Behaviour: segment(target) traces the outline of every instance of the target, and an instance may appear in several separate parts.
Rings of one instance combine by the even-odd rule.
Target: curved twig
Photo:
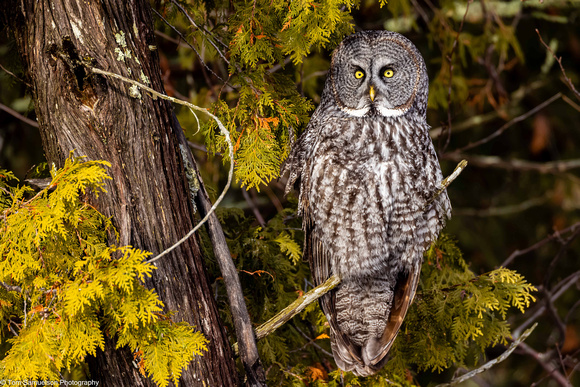
[[[440,384],[435,387],[441,387],[452,386],[456,385],[473,377],[489,369],[495,365],[501,362],[511,355],[511,354],[532,332],[536,328],[538,324],[536,322],[533,326],[528,329],[519,337],[513,342],[507,350],[498,357],[486,363],[482,366],[463,375],[457,378],[452,379],[449,383]]]
[[[223,199],[231,184],[233,175],[234,163],[233,145],[231,141],[230,134],[221,121],[213,114],[206,109],[182,100],[162,94],[151,88],[141,83],[114,73],[102,70],[91,66],[90,69],[93,73],[108,76],[136,86],[150,93],[154,96],[168,101],[188,107],[192,110],[199,111],[211,117],[216,122],[228,145],[230,165],[227,182],[222,192],[211,208],[196,226],[191,230],[182,238],[174,244],[146,262],[147,263],[152,263],[158,260],[179,246],[194,234],[209,218]]]

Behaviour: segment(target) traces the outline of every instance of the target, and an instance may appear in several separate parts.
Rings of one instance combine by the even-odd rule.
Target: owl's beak
[[[374,103],[375,95],[375,90],[373,86],[370,86],[369,94],[370,96],[371,101],[373,101]]]

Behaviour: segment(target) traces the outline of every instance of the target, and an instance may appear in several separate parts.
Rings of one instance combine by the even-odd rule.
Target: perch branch
[[[340,279],[333,274],[327,281],[311,290],[297,299],[292,303],[266,322],[258,327],[255,332],[256,338],[258,340],[272,333],[277,329],[303,310],[311,303],[315,301],[323,295],[330,291],[340,283]],[[237,352],[238,345],[236,342],[233,347],[235,352]]]
[[[489,369],[495,365],[503,361],[510,356],[513,351],[531,334],[538,324],[536,323],[527,330],[511,344],[507,350],[498,357],[486,363],[482,366],[463,375],[457,378],[452,379],[449,383],[440,384],[436,387],[443,387],[456,385],[469,379]]]
[[[451,175],[450,175],[441,182],[439,188],[430,200],[427,202],[426,207],[429,207],[430,204],[434,202],[437,197],[441,195],[454,180],[458,177],[460,173],[464,170],[468,163],[466,160],[461,160],[456,167]]]

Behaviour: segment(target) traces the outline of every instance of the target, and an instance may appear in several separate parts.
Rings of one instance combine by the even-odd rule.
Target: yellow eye
[[[386,69],[384,73],[384,75],[386,78],[390,78],[394,76],[394,71],[391,69]]]
[[[359,70],[355,72],[355,77],[358,79],[360,79],[364,77],[364,72]]]

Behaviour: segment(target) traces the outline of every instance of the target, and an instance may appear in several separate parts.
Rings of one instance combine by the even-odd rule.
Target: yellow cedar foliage
[[[288,256],[294,265],[298,264],[302,256],[302,248],[287,232],[283,231],[274,239],[278,244],[280,246],[280,250]]]
[[[123,247],[109,246],[106,241],[117,234],[110,221],[82,199],[89,192],[95,196],[104,192],[104,181],[109,178],[104,168],[111,165],[103,161],[85,161],[70,154],[63,168],[50,170],[52,180],[48,187],[37,193],[25,186],[13,185],[17,180],[12,173],[0,169],[0,209],[3,215],[0,227],[0,317],[2,340],[9,348],[0,363],[0,378],[58,380],[62,371],[82,363],[87,355],[94,355],[97,348],[104,348],[104,333],[116,338],[118,347],[126,345],[140,357],[140,364],[158,385],[167,386],[170,380],[176,381],[182,370],[195,355],[202,355],[208,340],[187,323],[175,323],[161,313],[163,305],[155,292],[144,287],[143,280],[151,275],[154,266],[145,262],[150,253],[127,246]]]

